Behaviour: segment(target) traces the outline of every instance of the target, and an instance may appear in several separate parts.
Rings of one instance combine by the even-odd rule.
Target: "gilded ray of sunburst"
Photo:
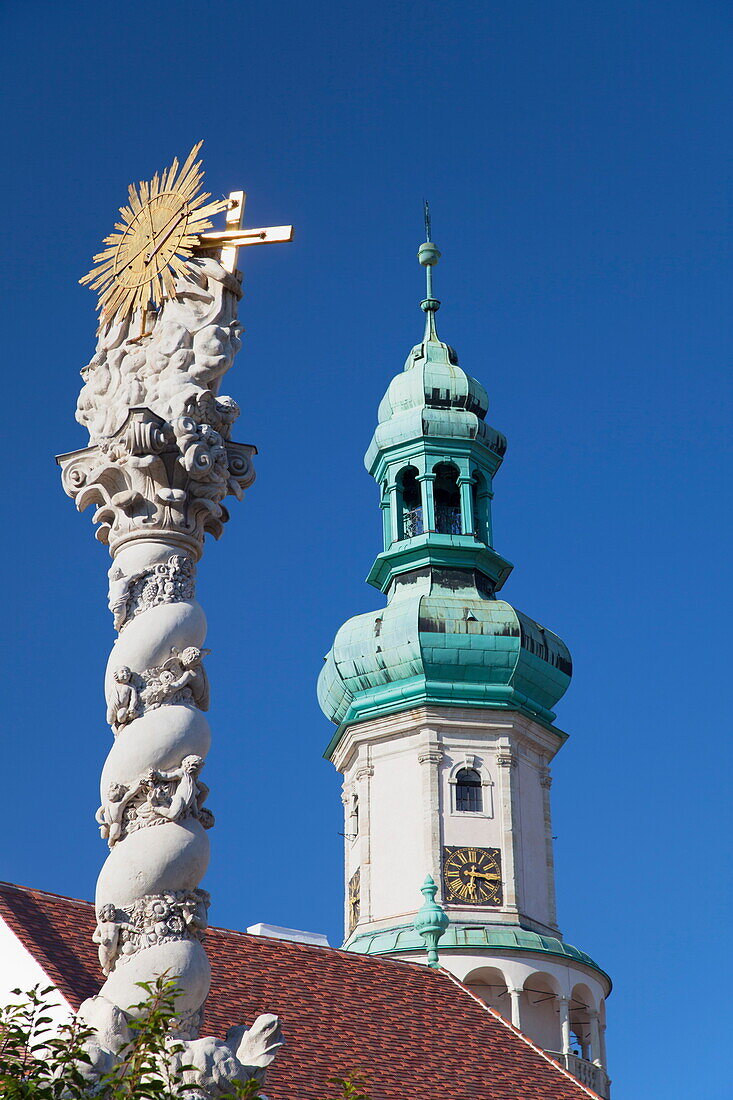
[[[210,217],[227,207],[227,200],[207,202],[211,194],[198,192],[204,177],[201,162],[196,160],[202,144],[198,142],[180,167],[177,157],[168,169],[128,189],[129,204],[120,208],[121,221],[115,224],[113,233],[104,240],[105,249],[94,256],[94,268],[79,281],[99,292],[100,324],[148,308],[151,302],[158,306],[167,298],[175,298],[175,278],[186,275],[186,259],[192,255],[200,233],[211,228]]]

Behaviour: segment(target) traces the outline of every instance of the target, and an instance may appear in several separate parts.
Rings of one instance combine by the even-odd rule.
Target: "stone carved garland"
[[[120,783],[110,783],[106,798],[97,811],[96,817],[102,838],[106,839],[110,848],[130,833],[139,829],[162,824],[168,821],[179,821],[195,817],[206,830],[214,825],[214,815],[203,804],[209,795],[209,787],[198,778],[205,761],[199,756],[193,755],[184,758],[179,768],[168,771],[150,769],[129,787]]]
[[[128,723],[147,712],[163,705],[193,705],[204,711],[208,710],[210,703],[210,690],[208,678],[203,663],[203,656],[211,650],[202,650],[195,646],[191,646],[181,651],[175,647],[171,647],[171,655],[162,665],[147,669],[142,673],[133,673],[129,666],[124,665],[114,671],[107,711],[107,720],[116,737]]]
[[[79,1013],[98,1035],[90,1045],[90,1078],[109,1069],[129,1032],[130,1013],[141,998],[138,982],[166,972],[181,990],[177,1010],[184,1049],[170,1058],[185,1080],[184,1097],[208,1100],[230,1090],[235,1080],[261,1079],[282,1041],[276,1016],[260,1016],[251,1028],[232,1028],[224,1041],[197,1037],[211,972],[201,941],[209,897],[198,886],[209,860],[208,832],[214,818],[204,804],[209,790],[199,777],[212,736],[204,714],[209,707],[209,684],[203,664],[206,623],[195,595],[196,568],[206,532],[218,538],[228,517],[224,497],[240,497],[254,479],[253,447],[231,442],[231,430],[240,410],[232,399],[218,395],[219,384],[240,344],[235,305],[241,293],[238,282],[213,259],[201,259],[192,278],[177,284],[177,298],[164,303],[151,333],[138,340],[139,319],[116,321],[102,329],[95,355],[84,371],[76,418],[89,429],[89,447],[59,457],[64,488],[80,511],[93,504],[97,539],[108,545],[114,560],[109,572],[109,605],[118,634],[106,676],[107,719],[115,736],[105,766],[97,821],[110,849],[97,883],[95,941],[106,980],[98,996],[86,1000]]]
[[[122,910],[109,903],[102,906],[97,916],[97,924],[92,941],[97,944],[100,966],[105,975],[109,975],[116,966],[125,962],[141,949],[176,940],[191,938],[201,940],[208,925],[208,911],[210,896],[204,889],[192,891],[177,891],[155,896],[148,896]]]
[[[184,555],[172,554],[166,562],[159,563],[150,569],[143,570],[128,577],[116,563],[109,570],[109,590],[108,605],[113,615],[115,629],[119,631],[132,619],[141,612],[164,603],[169,603],[192,599],[195,595],[196,566],[192,559]]]

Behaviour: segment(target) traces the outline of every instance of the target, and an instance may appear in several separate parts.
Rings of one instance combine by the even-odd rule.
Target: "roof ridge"
[[[558,1069],[564,1076],[568,1078],[594,1100],[604,1100],[597,1093],[584,1084],[555,1060],[544,1050],[537,1045],[497,1011],[483,1001],[470,989],[450,972],[441,967],[441,971],[445,973],[452,982],[465,992],[488,1013],[494,1017],[505,1027],[516,1035],[554,1067]]]
[[[395,959],[378,956],[364,955],[346,950],[342,947],[324,946],[262,936],[245,931],[218,926],[210,925],[206,934],[217,933],[260,941],[265,941],[269,944],[287,944],[287,949],[298,948],[310,952],[329,952],[346,957],[350,960],[358,960],[361,965],[375,965],[401,969],[406,967],[425,975],[435,976],[437,972],[419,963],[409,960]],[[93,902],[17,884],[0,880],[0,893],[6,888],[16,892],[55,899],[93,908]]]
[[[339,947],[305,943],[284,938],[270,937],[244,931],[212,925],[207,929],[207,933],[218,932],[239,937],[252,939],[273,944],[287,945],[287,949],[297,948],[321,954],[328,952],[345,957],[350,960],[358,960],[363,964],[370,965],[374,964],[401,969],[406,967],[419,972],[434,975],[436,971],[429,969],[426,965],[409,960],[389,958],[382,956],[363,954],[355,952]]]
[[[0,880],[0,892],[5,888],[22,893],[58,899],[67,902],[88,906],[93,906],[92,902],[85,899],[75,898],[68,895],[62,895],[54,892],[12,883],[8,882],[4,880]]]

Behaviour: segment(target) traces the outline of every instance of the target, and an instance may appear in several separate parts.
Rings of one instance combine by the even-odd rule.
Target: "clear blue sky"
[[[421,331],[421,199],[429,196],[442,260],[436,276],[441,333],[490,392],[490,421],[510,439],[495,498],[496,546],[516,566],[505,597],[568,640],[576,672],[557,721],[572,737],[556,761],[553,798],[560,919],[567,938],[593,955],[615,978],[607,1037],[615,1100],[728,1095],[731,974],[724,974],[730,932],[730,574],[731,132],[733,13],[717,0],[449,2],[47,3],[15,1],[2,11],[4,346],[4,783],[0,878],[88,898],[105,852],[94,822],[97,776],[109,744],[100,680],[113,632],[105,604],[107,556],[61,490],[53,455],[85,444],[73,417],[81,367],[92,354],[95,325],[92,294],[77,285],[132,181],[147,177],[203,137],[208,181],[216,194],[244,185],[251,224],[296,224],[296,242],[246,253],[245,346],[225,387],[243,406],[237,437],[260,447],[259,479],[202,566],[200,595],[209,614],[215,743],[206,772],[217,822],[210,875],[214,922],[240,928],[259,920],[340,934],[342,887],[340,778],[320,756],[331,732],[315,701],[315,679],[338,625],[382,599],[362,581],[381,543],[377,490],[361,466],[380,398]]]

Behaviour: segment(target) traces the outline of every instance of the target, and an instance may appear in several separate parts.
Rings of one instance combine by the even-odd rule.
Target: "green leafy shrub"
[[[171,1072],[169,1055],[184,1050],[183,1044],[169,1038],[176,1017],[175,1004],[177,993],[174,982],[159,977],[154,983],[140,983],[144,996],[129,1023],[132,1038],[122,1048],[115,1063],[101,1077],[93,1072],[89,1050],[96,1034],[77,1017],[56,1027],[49,1010],[54,989],[37,987],[25,994],[16,989],[13,994],[24,999],[0,1009],[0,1097],[4,1100],[116,1100],[177,1100],[193,1093],[180,1081],[180,1073],[192,1067],[183,1065],[176,1075]],[[330,1078],[338,1094],[327,1100],[370,1100],[362,1074],[354,1073],[347,1076]],[[228,1096],[220,1096],[218,1100],[261,1100],[259,1084],[255,1079],[244,1083],[235,1081]]]

